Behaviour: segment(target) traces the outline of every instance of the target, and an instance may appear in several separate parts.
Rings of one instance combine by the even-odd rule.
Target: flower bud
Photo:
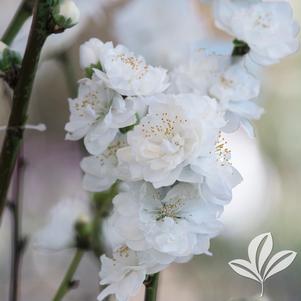
[[[63,0],[54,8],[53,13],[53,17],[57,25],[63,28],[69,28],[75,25],[79,22],[80,16],[80,12],[74,1],[70,0]]]
[[[89,217],[85,215],[81,215],[78,219],[75,224],[76,242],[77,248],[84,249],[88,249],[90,245],[91,235],[92,230],[90,221]]]
[[[81,67],[85,70],[86,76],[91,79],[94,72],[94,70],[92,69],[97,69],[102,70],[101,62],[101,58],[104,52],[111,47],[111,43],[106,43],[106,44],[99,40],[95,38],[91,39],[80,46],[80,61]]]
[[[84,43],[80,46],[80,60],[81,66],[82,68],[86,68],[90,66],[91,65],[95,65],[99,63],[100,63],[100,57],[104,47],[104,43],[103,43],[99,40],[95,38],[93,38],[88,41]]]

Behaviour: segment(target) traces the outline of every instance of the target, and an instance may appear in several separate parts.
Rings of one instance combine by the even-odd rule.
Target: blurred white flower
[[[218,55],[213,53],[209,53],[204,49],[199,49],[192,52],[188,59],[182,61],[171,73],[171,84],[168,92],[177,93],[188,93],[197,92],[202,95],[209,95],[209,87],[217,80],[218,76],[221,71],[226,69],[231,63],[230,57],[223,55]]]
[[[269,65],[279,62],[280,59],[297,51],[299,44],[297,37],[299,30],[299,25],[293,19],[293,12],[290,3],[286,1],[256,1],[234,0],[213,0],[215,22],[218,27],[239,40],[246,42],[250,48],[250,52],[248,53],[248,57],[255,62],[261,65]]]
[[[67,248],[75,247],[75,223],[79,220],[88,220],[90,215],[89,210],[88,202],[80,200],[74,199],[70,199],[66,198],[61,201],[52,208],[49,215],[47,224],[40,230],[35,234],[34,239],[34,245],[38,248],[46,249],[55,251]]]
[[[58,35],[52,35],[47,38],[45,45],[43,48],[42,55],[43,58],[53,55],[59,52],[64,51],[70,48],[76,41],[80,34],[84,29],[89,22],[93,19],[94,21],[101,22],[102,18],[101,19],[103,7],[110,2],[107,0],[74,0],[74,2],[78,8],[80,12],[79,19],[77,25],[70,28],[62,33]],[[32,20],[31,17],[24,25],[14,41],[12,45],[12,49],[14,49],[21,53],[24,53],[26,44],[28,37]]]
[[[146,96],[162,92],[168,88],[168,82],[167,71],[160,67],[154,67],[146,64],[144,58],[140,56],[136,56],[125,47],[121,45],[114,47],[108,47],[99,53],[100,57],[100,62],[102,70],[94,70],[98,77],[103,79],[108,86],[122,95],[129,96]]]
[[[118,135],[114,140],[102,154],[97,156],[91,156],[84,158],[81,162],[81,167],[85,174],[83,180],[83,188],[88,191],[94,192],[98,192],[103,191],[109,189],[120,176],[118,166],[118,162],[116,154],[119,148],[126,146],[126,140],[125,135]]]
[[[224,124],[223,117],[219,113],[217,109],[217,103],[212,99],[206,96],[200,96],[196,94],[182,94],[176,95],[166,94],[161,94],[154,97],[150,97],[146,100],[149,104],[148,113],[132,131],[128,132],[127,139],[129,146],[122,148],[117,151],[117,156],[121,165],[126,164],[129,170],[128,180],[138,180],[143,179],[152,183],[157,188],[172,185],[176,180],[181,178],[185,167],[189,167],[197,158],[212,156],[212,152],[219,130]],[[189,180],[188,171],[185,171],[187,181],[202,181],[201,175],[194,175]]]
[[[227,126],[222,130],[225,132],[232,132],[237,131],[241,125],[249,135],[254,137],[253,127],[250,121],[253,120],[258,120],[261,116],[263,112],[263,108],[259,107],[254,100],[259,96],[260,90],[260,84],[259,80],[249,73],[243,64],[238,63],[231,66],[224,71],[220,73],[217,79],[209,89],[209,94],[219,100],[220,105],[226,113],[225,117],[227,121]]]
[[[169,189],[164,189],[156,190],[149,184],[141,182],[141,184],[131,185],[129,191],[119,193],[113,200],[114,207],[113,214],[110,218],[109,223],[125,242],[128,247],[137,251],[154,250],[151,257],[161,264],[169,263],[177,259],[183,258],[202,253],[209,254],[209,242],[211,238],[217,235],[221,227],[221,223],[218,220],[219,213],[222,211],[222,207],[211,203],[203,199],[200,187],[196,184],[190,184],[180,183]]]
[[[119,129],[133,124],[136,122],[136,113],[135,104],[133,99],[123,99],[121,95],[106,87],[103,81],[94,74],[91,80],[86,78],[80,81],[79,92],[78,98],[74,99],[69,99],[70,114],[70,121],[66,124],[65,128],[67,132],[66,139],[71,140],[78,140],[85,137],[84,142],[88,152],[94,155],[102,154],[108,146],[114,139],[119,131]]]
[[[254,136],[251,120],[259,119],[264,110],[255,103],[260,91],[260,82],[252,75],[249,72],[241,61],[231,65],[231,60],[230,56],[225,56],[209,53],[202,49],[193,53],[188,60],[180,65],[171,72],[171,85],[169,90],[172,92],[182,93],[197,92],[203,95],[208,95],[218,100],[218,103],[221,111],[225,112],[225,117],[227,124],[223,129],[224,132],[235,132],[241,125],[250,136]]]
[[[165,67],[170,67],[175,66],[186,56],[189,51],[195,47],[197,42],[205,39],[209,37],[209,31],[203,18],[199,16],[193,1],[181,0],[173,1],[175,0],[131,0],[115,13],[114,20],[114,27],[118,41],[134,50],[136,52],[142,54],[151,64],[159,64]],[[143,15],[143,22],[140,21]]]

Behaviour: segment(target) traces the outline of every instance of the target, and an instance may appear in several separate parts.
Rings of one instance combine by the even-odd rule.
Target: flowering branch
[[[76,287],[77,283],[77,282],[73,280],[74,275],[84,254],[84,251],[78,249],[75,254],[65,275],[64,278],[53,299],[53,301],[58,301],[62,300],[64,296],[68,293],[68,291]]]
[[[8,27],[3,35],[2,39],[1,39],[5,44],[10,45],[27,19],[32,15],[33,5],[34,7],[34,1],[32,0],[23,0],[20,5],[18,9]]]
[[[144,301],[156,301],[157,296],[157,292],[159,280],[159,273],[156,273],[156,274],[148,276],[144,283],[145,287],[145,296]]]
[[[40,246],[56,249],[76,247],[77,251],[53,301],[61,300],[69,290],[79,282],[72,280],[81,259],[83,251],[93,250],[99,256],[102,250],[101,234],[112,249],[112,258],[101,255],[100,285],[104,286],[97,299],[103,301],[110,295],[115,295],[118,301],[127,301],[138,293],[141,286],[145,285],[145,301],[156,301],[159,273],[173,263],[185,263],[195,255],[209,254],[210,240],[218,235],[221,229],[220,214],[232,198],[232,189],[242,181],[242,177],[231,163],[231,152],[222,133],[233,133],[242,127],[250,136],[254,136],[252,121],[260,118],[263,111],[255,102],[260,93],[260,82],[245,62],[250,59],[258,65],[269,65],[294,52],[298,46],[296,25],[288,12],[290,8],[288,3],[264,4],[259,1],[247,3],[243,0],[231,1],[217,0],[213,2],[217,25],[235,37],[233,56],[245,56],[238,59],[208,53],[202,50],[196,51],[191,58],[170,72],[165,69],[148,65],[143,57],[136,55],[124,46],[92,39],[82,45],[80,59],[82,69],[86,71],[86,77],[80,80],[77,98],[69,99],[70,119],[66,126],[66,139],[76,141],[83,139],[84,145],[89,154],[79,163],[84,172],[83,185],[85,190],[96,193],[92,204],[93,214],[87,214],[86,204],[67,201],[57,205],[51,216],[50,224],[39,233]],[[53,12],[58,32],[65,26],[71,26],[79,17],[72,0],[62,0]],[[108,190],[116,182],[121,184],[116,196]],[[224,14],[225,6],[235,14],[237,18],[229,18],[229,14]],[[103,233],[99,234],[103,220],[112,206],[112,212],[104,221]],[[245,31],[237,30],[242,20],[246,20]],[[265,47],[261,47],[266,36]]]

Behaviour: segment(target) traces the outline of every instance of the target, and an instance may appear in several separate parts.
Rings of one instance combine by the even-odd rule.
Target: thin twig
[[[24,166],[23,151],[21,148],[20,155],[17,161],[15,170],[15,174],[12,191],[12,199],[9,205],[11,213],[12,228],[11,249],[11,269],[10,280],[9,301],[18,301],[19,285],[19,280],[22,256],[24,252],[26,245],[26,238],[22,236],[22,195],[24,175]]]
[[[10,278],[9,299],[11,301],[17,301],[19,296],[19,281],[22,256],[26,246],[26,238],[22,236],[22,195],[24,175],[24,166],[23,149],[21,149],[19,157],[17,159],[15,170],[15,175],[12,190],[11,202],[8,204],[11,212],[11,266]],[[3,35],[1,39],[6,45],[11,45],[16,36],[26,21],[32,14],[34,1],[32,0],[23,0],[20,4],[14,16]],[[11,71],[13,72],[17,71],[14,77],[16,81],[12,88],[14,89],[17,83],[19,73],[20,69],[15,69]]]
[[[84,251],[78,249],[75,254],[65,275],[63,280],[60,285],[53,299],[53,301],[58,301],[62,300],[64,296],[68,293],[68,291],[74,288],[78,285],[78,282],[73,280],[74,275],[84,254]]]
[[[32,15],[33,5],[34,0],[23,0],[17,10],[14,16],[6,30],[1,39],[5,44],[10,45],[24,24],[27,19]]]
[[[49,28],[50,8],[48,0],[37,0],[30,33],[21,68],[18,82],[14,92],[13,104],[3,145],[0,157],[0,220],[5,206],[7,193],[19,150],[23,137],[24,128],[27,118],[27,112],[31,93],[36,72],[40,56],[41,50],[47,37],[51,33]]]
[[[109,190],[102,192],[94,193],[91,204],[92,208],[91,208],[93,213],[92,228],[91,247],[97,259],[104,253],[104,244],[103,246],[104,240],[102,230],[103,220],[110,214],[112,207],[112,199],[117,195],[118,191],[118,183],[114,183]]]

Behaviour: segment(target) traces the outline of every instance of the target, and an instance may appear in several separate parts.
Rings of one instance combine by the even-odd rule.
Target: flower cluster
[[[260,93],[260,81],[249,69],[246,60],[251,59],[258,64],[269,65],[297,49],[296,28],[288,2],[229,0],[213,0],[213,6],[216,25],[235,38],[235,47],[243,46],[246,51],[238,58],[218,55],[204,50],[196,50],[188,60],[169,72],[162,68],[148,65],[143,57],[136,55],[123,46],[92,39],[81,46],[80,60],[87,77],[79,81],[78,98],[69,99],[70,119],[66,126],[66,140],[83,140],[89,156],[82,160],[81,167],[84,172],[83,186],[87,191],[98,192],[107,190],[116,182],[125,184],[113,201],[113,211],[105,224],[113,251],[113,259],[103,255],[100,276],[102,285],[108,285],[97,298],[101,300],[114,293],[118,300],[127,300],[136,293],[148,275],[161,271],[173,262],[187,262],[193,255],[209,254],[210,239],[218,235],[221,228],[219,218],[226,204],[231,201],[233,188],[243,180],[231,163],[231,152],[223,133],[231,133],[242,127],[251,136],[255,136],[251,121],[259,118],[264,110],[255,103]]]

